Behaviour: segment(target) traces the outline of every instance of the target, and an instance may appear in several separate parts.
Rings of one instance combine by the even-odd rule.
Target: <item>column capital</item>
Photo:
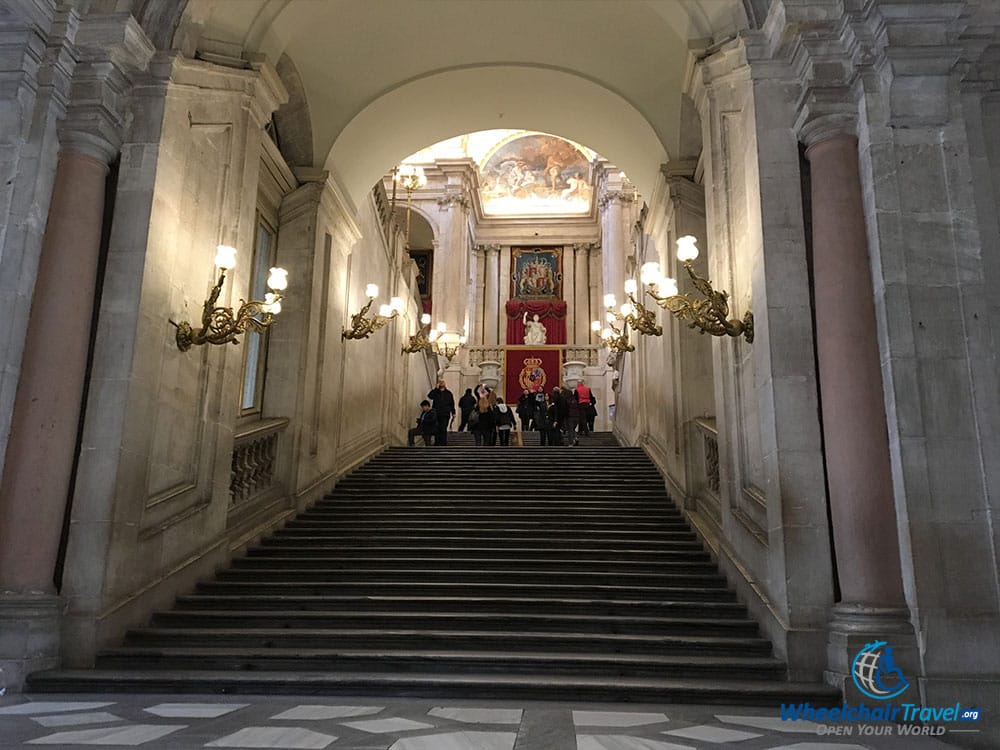
[[[848,139],[857,144],[857,119],[852,115],[831,114],[812,118],[803,124],[799,126],[799,139],[806,147],[806,155],[815,146],[821,143],[836,139]]]
[[[468,197],[463,193],[453,193],[437,198],[437,203],[440,211],[449,211],[452,207],[457,206],[463,209],[467,209],[470,204]]]
[[[480,244],[475,247],[476,251],[480,253],[487,254],[498,254],[502,248],[501,244],[492,243],[490,244]]]
[[[633,192],[622,190],[606,190],[600,196],[598,202],[599,208],[603,210],[609,205],[616,202],[622,205],[628,204],[634,202],[635,198]]]

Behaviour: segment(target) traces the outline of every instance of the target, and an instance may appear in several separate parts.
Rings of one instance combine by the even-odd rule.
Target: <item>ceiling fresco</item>
[[[592,200],[591,171],[590,159],[574,144],[566,140],[546,134],[533,133],[515,137],[498,145],[480,166],[480,190],[484,214],[492,215],[527,215],[586,214],[590,212]]]

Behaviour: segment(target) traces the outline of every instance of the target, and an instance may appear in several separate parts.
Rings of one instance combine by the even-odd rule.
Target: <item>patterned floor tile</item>
[[[577,750],[696,750],[688,745],[681,745],[644,738],[621,735],[577,735]]]
[[[115,705],[114,702],[44,702],[28,702],[0,708],[0,715],[27,715],[90,710]]]
[[[516,733],[484,732],[478,732],[470,731],[445,733],[401,739],[394,743],[388,750],[512,750],[517,737]]]
[[[208,703],[164,703],[145,708],[145,712],[164,718],[216,718],[246,707],[250,704],[243,703],[236,704],[230,703],[222,704]]]
[[[435,725],[415,721],[408,719],[397,717],[388,718],[353,722],[342,722],[343,725],[355,729],[366,732],[379,734],[383,733],[398,732],[403,732],[421,729],[432,729]]]
[[[56,727],[116,722],[124,720],[120,717],[106,712],[78,713],[66,713],[48,716],[31,717],[33,721],[47,728]]]
[[[337,737],[298,727],[248,727],[206,744],[205,747],[252,748],[277,748],[289,750],[322,750],[335,741]]]
[[[155,740],[182,729],[187,725],[144,725],[140,724],[123,727],[118,727],[71,731],[57,733],[32,740],[27,744],[74,744],[112,746],[120,745],[129,746],[137,746]]]
[[[271,720],[324,720],[376,714],[384,710],[384,707],[342,706],[310,705],[300,705],[273,716]]]
[[[665,731],[664,734],[689,739],[699,740],[704,742],[720,744],[742,741],[763,736],[761,734],[729,729],[707,725],[699,725],[676,730]]]
[[[573,711],[573,719],[576,726],[630,727],[656,723],[661,723],[669,721],[668,717],[661,713],[620,712],[598,711]]]
[[[486,724],[520,724],[524,712],[520,709],[463,708],[436,707],[427,712],[429,716],[469,723]]]
[[[716,719],[724,723],[735,724],[771,731],[787,733],[803,733],[815,735],[819,725],[811,721],[803,720],[784,721],[780,717],[772,716],[715,715]]]

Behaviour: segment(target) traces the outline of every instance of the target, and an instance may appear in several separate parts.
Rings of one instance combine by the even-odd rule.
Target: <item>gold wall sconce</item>
[[[592,321],[591,328],[595,333],[599,333],[603,344],[612,354],[619,354],[634,351],[635,347],[629,342],[628,329],[626,325],[621,328],[615,327],[616,315],[610,311],[606,314],[607,326],[602,328],[600,321]]]
[[[368,338],[373,332],[382,328],[399,315],[403,308],[402,298],[392,297],[389,304],[382,304],[377,314],[370,317],[366,317],[375,300],[378,296],[379,290],[376,284],[370,283],[366,285],[365,294],[369,300],[359,312],[351,316],[351,328],[342,328],[342,339],[361,339]]]
[[[753,313],[748,310],[741,320],[729,319],[728,292],[714,289],[710,280],[698,276],[691,264],[699,255],[695,236],[685,236],[677,240],[678,249],[677,256],[683,263],[695,287],[706,299],[692,299],[686,294],[680,294],[676,280],[664,277],[658,263],[653,262],[644,264],[641,269],[641,282],[647,286],[646,293],[656,301],[658,305],[680,320],[686,321],[689,327],[716,336],[744,337],[748,344],[754,341]]]
[[[279,293],[287,287],[287,270],[272,266],[266,283],[271,292],[266,293],[263,301],[256,300],[244,301],[235,313],[232,308],[216,306],[228,270],[235,267],[237,250],[232,247],[219,244],[214,263],[220,270],[219,278],[203,306],[202,327],[196,330],[186,320],[180,323],[168,320],[176,329],[176,342],[179,350],[183,352],[196,345],[213,344],[240,343],[236,337],[250,329],[263,333],[274,322],[274,316],[280,313],[283,296]]]
[[[431,350],[433,346],[430,336],[431,330],[430,326],[431,318],[430,314],[424,313],[421,317],[421,327],[416,334],[412,335],[407,343],[402,348],[402,353],[415,353],[426,350]]]
[[[430,332],[429,337],[433,350],[437,354],[446,358],[449,364],[450,364],[462,346],[466,343],[467,339],[466,335],[455,332],[448,332],[445,322],[439,322],[436,329]]]

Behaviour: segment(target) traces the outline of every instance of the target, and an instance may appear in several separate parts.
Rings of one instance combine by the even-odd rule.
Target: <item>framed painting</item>
[[[562,248],[529,248],[512,248],[511,259],[511,284],[510,299],[562,299]]]
[[[420,296],[422,300],[428,300],[431,294],[432,284],[433,260],[433,254],[432,250],[414,250],[409,250],[409,254],[416,264],[418,269],[417,282]]]

